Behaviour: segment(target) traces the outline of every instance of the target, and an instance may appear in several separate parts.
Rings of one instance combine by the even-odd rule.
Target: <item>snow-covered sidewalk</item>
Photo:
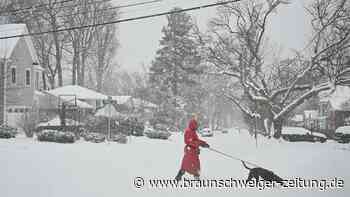
[[[202,197],[211,196],[283,196],[350,196],[350,172],[349,168],[350,158],[350,146],[329,141],[325,143],[290,143],[276,140],[258,139],[258,148],[256,148],[254,139],[242,132],[232,130],[227,134],[216,133],[213,138],[204,138],[214,148],[255,163],[272,170],[282,177],[287,178],[301,177],[307,179],[331,179],[337,177],[345,180],[345,187],[341,189],[330,189],[326,191],[319,191],[315,189],[289,189],[277,188],[260,191],[256,189],[215,188],[157,189],[151,188],[146,184],[144,188],[140,189],[135,188],[133,182],[135,177],[142,177],[146,180],[154,178],[172,179],[177,173],[183,154],[183,137],[180,133],[172,135],[169,140],[157,140],[144,137],[135,137],[127,144],[108,143],[94,144],[80,140],[74,144],[64,144],[48,143],[22,137],[8,140],[0,139],[0,197],[49,197],[53,196],[62,197],[91,197],[138,196],[198,196]],[[202,179],[224,179],[228,178],[245,179],[249,172],[242,167],[241,163],[224,157],[214,152],[201,149]]]

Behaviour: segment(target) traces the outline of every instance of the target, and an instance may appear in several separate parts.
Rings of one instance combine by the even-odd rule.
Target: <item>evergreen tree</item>
[[[191,17],[191,16],[185,13],[174,13],[167,16],[168,24],[162,28],[163,37],[160,42],[160,47],[152,64],[150,70],[150,82],[158,103],[160,106],[160,111],[158,115],[160,122],[171,125],[173,122],[173,125],[178,127],[179,119],[185,116],[184,106],[185,104],[186,93],[190,93],[192,91],[184,91],[185,87],[188,89],[196,88],[197,84],[197,75],[202,72],[200,65],[201,60],[198,50],[198,45],[195,40],[194,29],[195,26]],[[179,10],[179,8],[174,8],[173,10]]]

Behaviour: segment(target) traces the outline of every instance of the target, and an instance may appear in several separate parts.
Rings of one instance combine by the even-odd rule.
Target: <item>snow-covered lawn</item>
[[[147,179],[154,178],[162,178],[169,179],[175,176],[180,165],[183,154],[183,135],[174,133],[169,140],[163,140],[149,139],[145,137],[133,137],[128,144],[105,143],[97,144],[81,141],[71,144],[62,144],[39,142],[37,140],[20,137],[8,140],[0,139],[0,197],[7,197],[103,197],[128,196],[150,196],[154,197],[181,196],[198,196],[202,197],[221,196],[338,196],[350,196],[350,148],[348,144],[338,144],[332,141],[324,143],[291,143],[272,139],[268,140],[260,137],[256,149],[255,140],[242,131],[240,132],[232,130],[227,134],[218,133],[213,137],[204,139],[208,141],[211,147],[232,155],[258,164],[273,171],[284,178],[290,178],[297,177],[313,179],[331,179],[337,177],[345,180],[345,187],[341,189],[336,189],[325,191],[319,191],[315,189],[291,189],[277,188],[260,191],[256,189],[237,189],[233,188],[219,189],[208,188],[198,189],[151,189],[147,183]],[[212,179],[216,178],[223,179],[230,178],[245,179],[249,172],[241,166],[240,162],[226,158],[212,151],[203,149],[201,153],[202,179]],[[141,189],[135,188],[133,184],[134,177],[143,177],[146,181],[145,187]]]

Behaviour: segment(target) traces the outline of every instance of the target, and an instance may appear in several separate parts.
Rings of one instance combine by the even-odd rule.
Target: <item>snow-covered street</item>
[[[183,155],[183,136],[179,134],[173,134],[169,140],[154,140],[143,137],[133,137],[128,144],[106,143],[94,144],[81,140],[73,144],[63,144],[39,142],[35,140],[22,137],[8,140],[0,139],[0,172],[1,176],[0,183],[0,192],[2,197],[25,197],[99,196],[178,196],[228,196],[236,195],[251,196],[259,195],[268,196],[279,196],[284,195],[293,196],[297,195],[306,196],[348,196],[350,189],[349,184],[350,180],[349,161],[349,145],[344,145],[329,141],[325,143],[290,143],[283,141],[269,140],[258,138],[258,148],[256,148],[254,139],[243,133],[232,130],[227,134],[216,133],[213,138],[205,138],[212,147],[230,154],[255,163],[272,170],[283,178],[299,177],[308,179],[332,179],[336,177],[345,180],[345,187],[341,189],[330,189],[326,191],[319,191],[315,189],[289,189],[277,188],[260,191],[256,189],[231,189],[196,188],[176,189],[172,188],[164,189],[150,188],[147,182],[144,188],[138,189],[133,186],[134,177],[142,177],[146,180],[151,179],[171,179],[176,175]],[[227,178],[246,179],[248,172],[242,166],[240,162],[226,158],[214,152],[201,149],[202,179]]]

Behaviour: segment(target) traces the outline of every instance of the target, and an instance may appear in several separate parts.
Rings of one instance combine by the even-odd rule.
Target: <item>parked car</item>
[[[317,132],[312,132],[311,135],[312,135],[315,142],[319,142],[323,143],[327,141],[327,136],[325,134]]]
[[[146,127],[148,128],[145,128],[144,133],[148,138],[155,139],[160,139],[167,140],[171,135],[171,133],[169,131],[165,130],[154,129],[150,127]]]
[[[17,134],[17,129],[9,126],[7,125],[0,125],[0,138],[15,138]]]
[[[350,126],[341,126],[343,127],[338,127],[335,132],[334,137],[335,140],[340,143],[349,143],[350,141]]]
[[[204,129],[200,130],[200,135],[203,137],[212,137],[214,135],[210,128],[202,128]]]
[[[326,142],[327,138],[324,134],[316,132],[312,132],[304,128],[300,127],[284,127],[282,133],[282,138],[287,141],[294,142],[322,142],[320,143]]]
[[[228,129],[222,129],[221,131],[223,134],[227,134],[228,133]]]

